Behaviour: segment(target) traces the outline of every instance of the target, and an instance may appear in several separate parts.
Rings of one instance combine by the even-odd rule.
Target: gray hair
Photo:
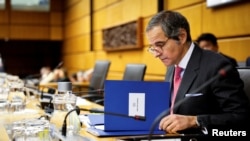
[[[162,11],[153,16],[152,18],[149,22],[146,28],[146,32],[150,31],[153,27],[157,26],[161,26],[163,31],[165,34],[165,36],[173,39],[179,41],[179,39],[178,37],[180,33],[180,30],[181,28],[186,30],[187,34],[187,42],[191,41],[190,29],[189,24],[187,20],[184,16],[177,12],[171,11]]]

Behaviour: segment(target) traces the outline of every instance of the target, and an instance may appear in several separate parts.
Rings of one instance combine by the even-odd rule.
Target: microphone
[[[53,69],[58,69],[62,67],[63,63],[63,61],[62,61]]]
[[[190,93],[197,93],[204,89],[205,88],[217,79],[222,78],[220,77],[225,77],[228,73],[228,72],[232,70],[234,68],[230,65],[225,66],[224,68],[220,69],[218,73],[213,77],[204,83],[199,87],[192,92]],[[157,116],[152,124],[152,126],[151,126],[149,135],[148,140],[151,141],[151,137],[153,133],[154,129],[155,129],[157,124],[162,118],[170,113],[170,109],[172,108],[170,108],[166,110],[161,113]],[[188,97],[186,97],[176,103],[174,105],[173,109],[176,109],[178,107],[187,100],[190,98]]]
[[[52,102],[53,98],[53,96],[56,92],[56,89],[55,88],[47,87],[43,87],[41,91],[39,92],[41,92],[40,96],[40,100],[41,108],[45,110],[45,113],[49,113],[49,114],[53,113],[54,109]],[[46,94],[45,92],[44,94],[44,89],[46,88],[48,89]],[[46,99],[48,100],[43,100]]]
[[[31,74],[25,77],[25,79],[29,79],[42,77],[41,76],[41,74],[39,73],[35,74]]]
[[[71,93],[78,94],[103,94],[104,93],[104,89],[93,89],[95,90],[81,91],[73,92]]]
[[[101,113],[109,115],[117,116],[127,118],[132,118],[136,120],[143,121],[147,120],[146,119],[146,117],[142,116],[131,116],[123,114],[118,113],[108,112],[102,110],[96,109],[91,109],[79,108],[77,105],[76,108],[70,110],[66,115],[63,122],[62,131],[62,135],[65,136],[67,135],[67,118],[69,115],[71,113],[75,111],[76,111],[76,112],[79,116],[81,110],[82,111],[87,111],[91,113]]]

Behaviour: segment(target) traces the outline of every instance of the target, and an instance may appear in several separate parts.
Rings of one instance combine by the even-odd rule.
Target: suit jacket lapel
[[[195,47],[189,61],[185,70],[185,72],[182,78],[181,84],[180,84],[175,101],[175,103],[184,98],[185,98],[185,93],[186,95],[189,91],[193,83],[193,82],[197,76],[200,63],[200,58],[202,53],[201,49],[197,46],[195,44]],[[178,107],[174,110],[174,114],[178,109],[179,107]]]

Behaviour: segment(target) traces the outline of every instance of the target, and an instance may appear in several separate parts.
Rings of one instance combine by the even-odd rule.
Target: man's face
[[[173,39],[166,37],[160,26],[155,26],[155,27],[146,33],[146,35],[149,41],[150,46],[153,47],[155,51],[154,56],[159,58],[165,65],[166,66],[175,65],[173,64],[178,64],[186,52],[184,48],[183,44],[181,41],[177,41]]]
[[[212,44],[212,42],[204,40],[203,40],[199,42],[199,46],[203,49],[212,51],[217,52],[218,51],[218,47]]]

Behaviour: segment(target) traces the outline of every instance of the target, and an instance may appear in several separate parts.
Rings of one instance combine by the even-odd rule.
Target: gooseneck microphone
[[[62,67],[63,65],[63,61],[62,61],[53,69],[58,69]]]
[[[41,99],[45,98],[48,99],[49,99],[49,103],[46,105],[41,107],[45,107],[42,109],[45,109],[45,112],[50,114],[53,113],[54,110],[52,102],[53,100],[53,95],[54,95],[56,90],[52,88],[48,87],[49,91],[48,89],[48,93],[52,95],[45,94],[43,93],[45,92],[41,91]],[[102,89],[97,89],[95,90],[87,91],[85,91],[71,92],[76,95],[82,93],[90,93],[88,94],[92,93],[95,93],[100,94],[104,92],[104,90]],[[104,112],[99,112],[102,113]]]
[[[82,111],[87,111],[91,113],[104,113],[102,114],[117,116],[127,118],[132,118],[136,120],[143,121],[147,120],[146,119],[146,117],[142,116],[130,116],[123,114],[118,113],[108,112],[102,110],[92,109],[79,108],[77,105],[76,108],[73,109],[68,112],[65,117],[63,122],[62,131],[62,135],[65,136],[67,135],[67,118],[70,114],[71,113],[74,111],[76,111],[76,112],[79,116],[81,110]]]
[[[94,90],[82,91],[73,92],[71,93],[78,94],[92,94],[92,93],[96,94],[100,94],[104,93],[104,89],[92,89]]]
[[[225,66],[224,68],[220,69],[218,73],[213,77],[204,83],[199,87],[192,92],[190,93],[197,93],[204,89],[205,88],[217,79],[222,78],[220,77],[224,77],[226,76],[228,72],[232,70],[232,66],[230,65]],[[171,108],[170,108],[166,110],[161,113],[157,116],[152,124],[152,126],[151,126],[149,135],[148,140],[151,141],[151,137],[153,133],[154,129],[155,129],[157,124],[162,118],[170,113]],[[174,104],[173,110],[177,108],[183,103],[189,99],[189,97],[186,97]]]

